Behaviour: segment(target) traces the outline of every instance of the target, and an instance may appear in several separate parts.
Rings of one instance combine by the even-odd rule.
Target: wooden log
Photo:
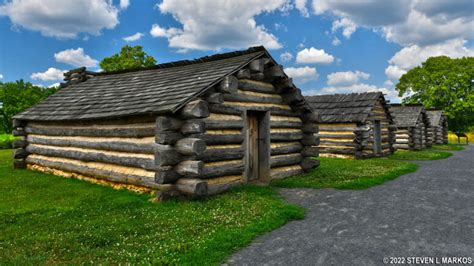
[[[183,176],[188,177],[196,177],[201,176],[203,171],[204,163],[203,161],[191,160],[181,161],[177,166],[176,164],[175,168],[174,168],[177,173]]]
[[[206,149],[206,150],[203,155],[198,158],[201,158],[203,161],[208,162],[213,162],[218,161],[229,160],[242,159],[244,156],[244,149],[240,147],[238,148],[233,148],[211,149]]]
[[[239,80],[235,77],[231,75],[224,77],[217,87],[217,90],[224,93],[228,93],[232,94],[237,92]]]
[[[27,146],[26,151],[31,154],[36,154],[48,156],[66,158],[78,160],[85,162],[101,162],[105,163],[129,166],[153,171],[155,169],[154,160],[152,155],[132,154],[127,153],[111,152],[89,149],[77,148],[48,146],[32,144]]]
[[[285,154],[298,153],[302,151],[303,147],[300,142],[290,142],[288,143],[284,143],[281,145],[276,145],[274,148],[274,145],[272,145],[271,150],[271,155],[278,155]],[[286,144],[288,145],[283,145]]]
[[[22,135],[31,134],[43,135],[56,136],[80,136],[103,137],[126,137],[139,138],[153,136],[155,135],[156,127],[154,124],[144,126],[136,127],[132,126],[128,128],[126,127],[121,127],[117,128],[111,127],[77,127],[43,126],[27,126],[24,131],[27,132]]]
[[[206,128],[206,125],[204,121],[200,120],[189,120],[185,122],[181,128],[181,133],[185,135],[196,134],[204,133]]]
[[[26,136],[26,130],[23,128],[19,127],[15,129],[14,129],[12,133],[14,137],[15,136]]]
[[[17,119],[13,119],[12,123],[12,127],[15,129],[19,127],[24,127],[26,125],[26,121],[24,120]]]
[[[294,165],[299,163],[302,161],[302,157],[300,153],[294,153],[290,154],[287,154],[271,156],[270,161],[270,165],[272,168],[281,166]]]
[[[240,69],[237,73],[236,75],[238,79],[250,79],[251,75],[250,70],[246,68],[244,69]]]
[[[278,79],[285,78],[286,76],[281,65],[276,65],[274,66],[265,68],[264,71],[265,79],[273,81],[273,80]]]
[[[240,115],[242,114],[242,110],[236,108],[231,106],[227,106],[220,104],[211,104],[209,105],[209,109],[212,113],[223,114],[236,115]]]
[[[319,145],[319,137],[316,136],[312,134],[304,134],[303,139],[302,137],[301,143],[305,146],[315,146]]]
[[[272,142],[282,142],[295,141],[302,140],[303,136],[303,133],[299,133],[291,132],[289,133],[272,133],[270,134],[270,138]]]
[[[288,105],[282,104],[269,103],[247,102],[229,102],[225,101],[223,106],[229,106],[234,108],[243,112],[247,110],[262,111],[270,111],[272,115],[277,115],[293,117],[300,117],[301,113],[297,111],[292,110]]]
[[[272,103],[281,104],[282,102],[281,98],[262,96],[264,95],[256,96],[244,94],[226,94],[223,96],[224,100],[224,101],[237,102],[253,102]]]
[[[265,75],[262,73],[251,73],[251,77],[250,78],[257,81],[265,81]]]
[[[205,125],[206,123],[206,129],[216,130],[233,129],[239,129],[243,128],[243,120],[206,120]]]
[[[304,133],[318,133],[319,131],[319,126],[315,123],[304,123],[301,128]]]
[[[26,162],[29,164],[35,164],[46,167],[57,169],[68,172],[75,172],[90,177],[106,180],[112,182],[141,186],[155,189],[159,189],[163,186],[156,183],[153,177],[145,176],[148,173],[152,173],[141,169],[137,169],[131,172],[120,169],[128,169],[128,167],[108,165],[109,164],[93,163],[86,163],[76,160],[57,158],[53,158],[42,156],[33,155],[27,157]]]
[[[206,149],[206,143],[204,140],[197,138],[183,138],[176,142],[175,146],[174,146],[177,151],[182,154],[187,155],[202,155]]]
[[[180,116],[183,118],[187,119],[196,118],[201,118],[208,117],[209,115],[209,110],[207,102],[203,100],[199,99],[187,103],[180,112]]]
[[[21,148],[25,148],[28,144],[29,143],[25,140],[17,140],[12,143],[12,148],[14,149]]]
[[[243,79],[244,80],[239,80],[238,88],[241,90],[261,93],[276,94],[275,89],[272,84],[268,83],[261,82]]]
[[[28,153],[26,149],[22,148],[18,148],[20,149],[16,149],[13,154],[13,159],[23,159],[27,157],[29,153]]]
[[[205,164],[202,174],[200,177],[206,179],[213,178],[221,176],[235,175],[239,175],[243,173],[244,169],[244,165],[242,161],[243,160],[234,160],[227,163],[224,161],[220,162],[216,164],[216,163]]]
[[[320,124],[319,129],[321,131],[339,132],[363,132],[361,131],[356,131],[356,127],[344,126],[321,126]]]
[[[226,144],[239,144],[243,142],[244,138],[242,134],[203,134],[201,138],[205,141],[207,145]]]
[[[299,89],[295,89],[295,90],[289,92],[282,95],[283,101],[284,102],[288,104],[293,104],[297,102],[301,102],[304,101],[304,98]]]
[[[319,149],[320,153],[328,153],[339,154],[354,155],[355,151],[355,149],[353,148],[345,148],[327,147],[321,147],[320,145]]]
[[[156,118],[156,131],[157,133],[173,131],[179,131],[183,124],[183,121],[175,118],[165,116],[161,116]]]
[[[240,185],[242,182],[242,177],[241,175],[239,176],[226,176],[218,178],[209,179],[207,180],[208,186],[208,190],[207,195],[212,195],[220,193],[228,190],[233,187]]]
[[[154,164],[159,167],[172,165],[176,165],[177,164],[183,160],[183,156],[171,146],[169,145],[158,145],[155,156],[155,160]]]
[[[311,157],[318,156],[319,154],[319,149],[317,147],[311,146],[305,146],[301,152],[301,155],[304,157]]]
[[[249,63],[248,68],[249,69],[251,73],[262,73],[264,70],[264,61],[261,59],[255,59]]]
[[[173,145],[174,144],[179,140],[183,138],[183,136],[181,133],[177,132],[164,132],[162,133],[157,133],[155,136],[155,142],[159,144],[169,145]]]
[[[321,130],[319,134],[318,134],[321,139],[326,138],[344,139],[354,139],[356,137],[355,134],[331,134],[321,133]]]
[[[208,103],[217,104],[222,104],[224,99],[223,98],[223,94],[221,93],[212,93],[208,95],[207,95],[205,99]]]
[[[178,191],[186,195],[195,196],[205,196],[207,193],[208,189],[207,182],[204,181],[200,179],[190,178],[180,178],[176,183],[176,187]]]
[[[320,140],[320,141],[319,145],[330,146],[341,146],[352,147],[356,147],[357,145],[358,144],[353,141],[334,141],[324,140]],[[363,146],[365,145],[360,145]]]
[[[153,138],[149,144],[141,139],[132,138],[128,139],[116,138],[100,138],[78,137],[65,137],[55,136],[33,135],[27,135],[27,142],[31,144],[38,144],[55,146],[66,147],[91,148],[101,150],[114,151],[133,152],[149,154],[154,154],[156,144]],[[151,137],[145,139],[151,139]]]
[[[301,128],[302,126],[302,122],[294,121],[272,121],[271,119],[270,123],[270,127],[273,128]]]
[[[287,78],[279,80],[277,83],[274,84],[276,92],[280,94],[280,93],[284,93],[289,91],[293,89],[294,87],[293,81],[292,78]]]
[[[320,161],[313,159],[310,157],[306,157],[301,161],[300,165],[303,170],[304,171],[308,171],[320,165]]]
[[[287,166],[275,168],[272,168],[270,172],[270,176],[272,180],[275,179],[281,179],[292,176],[297,175],[303,173],[303,171],[300,165],[296,165],[292,166]]]
[[[301,118],[304,123],[315,123],[319,122],[319,115],[315,113],[305,113],[301,115]]]
[[[176,182],[181,176],[175,171],[174,170],[172,166],[166,166],[164,167],[160,167],[155,173],[155,182],[159,184],[170,184]]]
[[[27,164],[25,160],[23,159],[14,159],[13,162],[13,168],[16,169],[25,169],[27,166]]]

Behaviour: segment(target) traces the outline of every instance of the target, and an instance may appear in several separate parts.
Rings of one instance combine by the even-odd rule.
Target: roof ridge
[[[163,63],[148,67],[142,67],[130,69],[113,71],[107,72],[98,72],[93,75],[96,76],[100,76],[133,72],[149,70],[175,67],[189,65],[220,60],[234,57],[248,54],[258,52],[267,52],[264,46],[254,46],[249,48],[245,50],[235,51],[217,54],[205,56],[189,60],[182,60],[174,61]]]

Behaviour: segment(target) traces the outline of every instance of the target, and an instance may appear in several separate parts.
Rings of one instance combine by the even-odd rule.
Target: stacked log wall
[[[362,158],[368,158],[378,156],[385,156],[390,155],[393,151],[393,144],[391,138],[391,131],[393,130],[391,127],[391,121],[388,115],[386,109],[382,105],[380,101],[378,101],[370,113],[365,123],[370,129],[368,138],[366,140],[368,145],[361,145]],[[376,154],[374,150],[374,141],[375,143],[374,134],[374,121],[379,121],[381,129],[381,154]]]
[[[414,148],[413,135],[413,128],[411,127],[398,127],[395,134],[395,141],[394,148],[402,150],[413,150]]]
[[[155,125],[153,118],[136,118],[130,119],[114,120],[106,122],[65,122],[61,123],[41,122],[23,122],[22,127],[16,129],[15,134],[22,135],[22,140],[15,143],[16,153],[23,153],[22,159],[17,156],[15,166],[29,168],[49,172],[56,170],[65,173],[75,173],[96,178],[114,184],[123,183],[151,190],[158,190],[167,186],[161,186],[154,181],[155,170],[154,163],[154,145]]]
[[[321,157],[338,158],[355,158],[356,153],[357,149],[355,140],[356,136],[355,132],[358,127],[356,123],[320,123],[319,126],[319,131],[320,143],[318,147]]]

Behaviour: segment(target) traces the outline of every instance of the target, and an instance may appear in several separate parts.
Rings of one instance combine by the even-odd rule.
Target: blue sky
[[[418,65],[430,56],[447,55],[452,57],[473,56],[474,18],[474,0],[409,0],[387,1],[368,0],[360,1],[338,0],[252,0],[246,1],[218,0],[166,0],[162,1],[142,0],[70,0],[7,0],[0,4],[0,77],[3,82],[23,79],[44,86],[58,83],[63,71],[85,65],[92,70],[99,70],[97,63],[103,58],[119,51],[123,45],[140,45],[160,63],[203,56],[215,53],[242,49],[257,45],[265,45],[276,60],[282,64],[305,94],[343,93],[381,90],[394,102],[399,100],[393,88],[401,74]]]

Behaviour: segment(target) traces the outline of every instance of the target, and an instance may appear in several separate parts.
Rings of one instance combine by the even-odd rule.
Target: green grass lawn
[[[437,145],[433,145],[431,149],[433,150],[450,151],[460,151],[464,149],[464,147],[460,145],[454,144],[435,144]]]
[[[447,158],[453,155],[452,154],[452,153],[444,151],[442,151],[431,149],[423,149],[425,150],[416,151],[398,150],[392,155],[388,158],[399,160],[409,160],[413,161],[420,160],[435,160]]]
[[[271,187],[244,186],[205,200],[185,202],[150,203],[150,195],[115,190],[78,180],[69,179],[25,170],[12,170],[11,165],[11,150],[2,150],[0,154],[0,264],[85,264],[96,263],[114,264],[123,263],[140,264],[219,264],[234,251],[248,244],[256,236],[274,229],[293,219],[301,219],[305,215],[302,208],[284,203]]]
[[[298,187],[315,188],[359,189],[363,189],[380,184],[404,174],[416,171],[418,167],[416,164],[385,158],[378,158],[362,160],[343,159],[333,158],[318,158],[321,162],[319,167],[305,174],[284,179],[272,182],[273,186],[292,188]]]

